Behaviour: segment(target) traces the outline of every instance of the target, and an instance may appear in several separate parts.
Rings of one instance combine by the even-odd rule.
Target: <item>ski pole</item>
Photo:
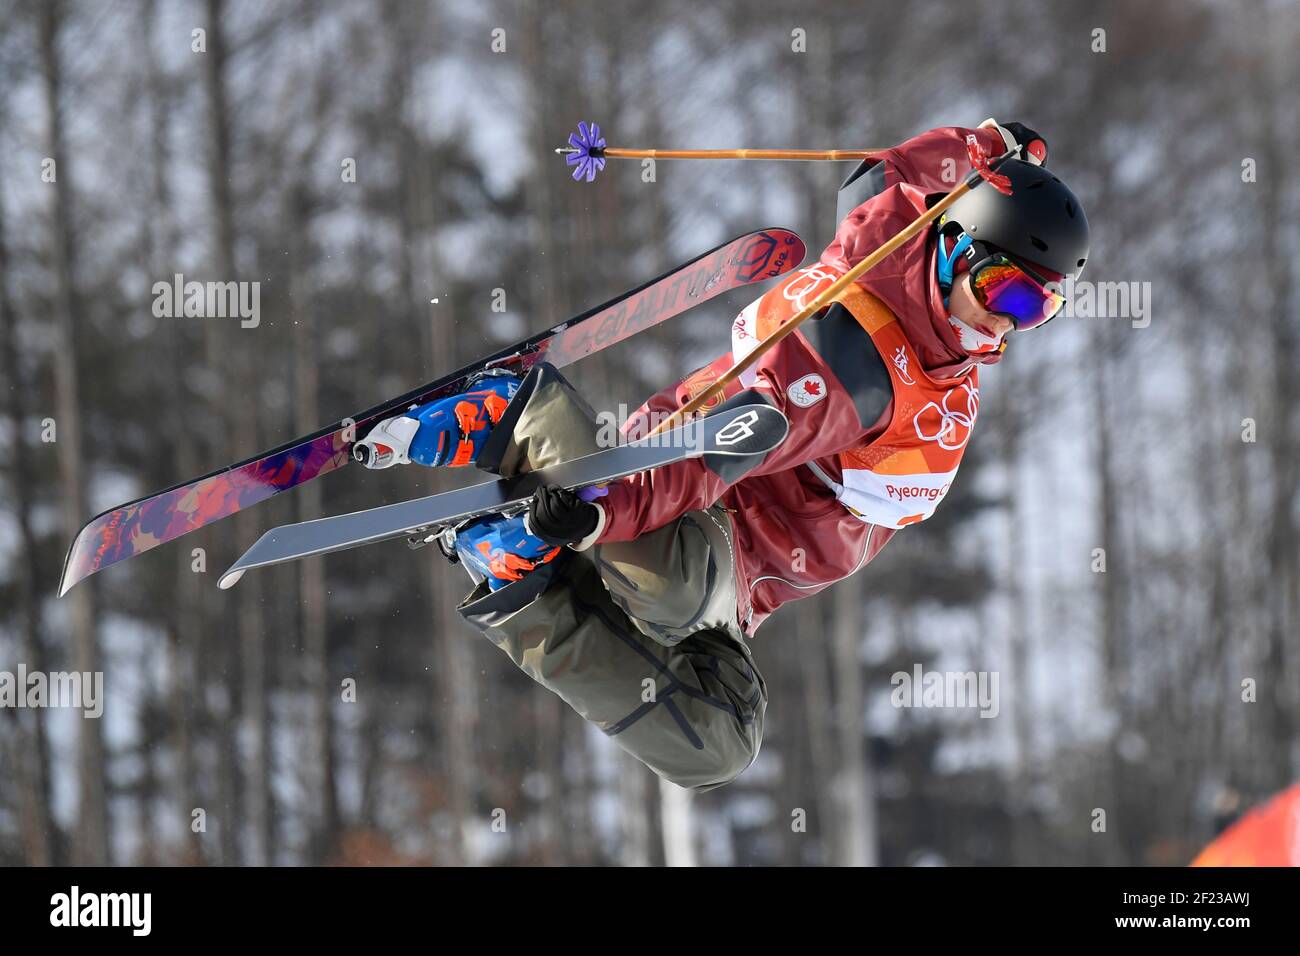
[[[778,343],[793,332],[806,320],[834,301],[863,275],[918,234],[959,199],[983,181],[1010,195],[1010,181],[996,173],[996,168],[1019,151],[1019,147],[1014,147],[991,161],[981,151],[972,135],[967,138],[968,153],[974,167],[958,186],[820,293],[805,307],[758,343],[754,349],[735,363],[714,382],[656,426],[646,437],[653,436],[674,427],[718,396]]]
[[[590,154],[610,158],[697,159],[786,160],[801,161],[865,159],[877,154],[881,150],[867,149],[831,149],[825,150],[757,148],[688,149],[624,148],[608,147]],[[556,149],[557,154],[567,155],[579,152],[571,146]]]
[[[681,160],[702,159],[777,160],[804,161],[837,161],[866,159],[885,151],[880,149],[832,149],[828,150],[735,148],[731,149],[660,149],[609,147],[601,134],[599,124],[581,122],[577,132],[569,135],[569,146],[557,148],[555,153],[566,156],[566,164],[575,167],[573,178],[593,181],[596,173],[604,168],[606,158],[623,158],[677,159]]]

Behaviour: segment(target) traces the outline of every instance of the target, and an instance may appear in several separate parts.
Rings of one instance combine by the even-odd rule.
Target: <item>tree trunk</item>
[[[1105,556],[1105,573],[1098,573],[1101,605],[1100,633],[1103,697],[1108,711],[1117,728],[1123,725],[1126,710],[1125,595],[1124,589],[1128,562],[1118,536],[1121,520],[1117,486],[1114,471],[1110,415],[1111,394],[1108,376],[1113,360],[1100,323],[1094,323],[1093,423],[1096,452],[1098,545]],[[1126,862],[1122,809],[1123,793],[1121,783],[1123,768],[1118,750],[1120,733],[1117,729],[1106,740],[1105,767],[1098,792],[1104,795],[1100,808],[1105,809],[1108,838],[1101,844],[1103,861],[1113,865]]]
[[[325,863],[336,848],[339,826],[338,799],[335,777],[333,708],[339,689],[330,676],[327,621],[328,596],[323,558],[316,556],[300,562],[298,569],[301,609],[301,626],[305,661],[304,688],[310,707],[304,723],[310,733],[310,791],[318,802],[307,814],[311,831],[309,857],[314,866]],[[302,243],[309,227],[305,195],[294,192],[289,218],[289,258],[294,374],[294,413],[296,434],[307,434],[319,425],[319,372],[316,345],[318,337],[306,274],[307,256]],[[299,520],[312,520],[324,513],[320,482],[309,482],[298,489]]]
[[[199,539],[193,545],[178,549],[173,557],[175,601],[167,607],[167,703],[171,747],[174,757],[168,802],[174,817],[186,834],[181,863],[194,866],[204,861],[201,835],[191,828],[193,810],[201,804],[196,791],[197,772],[194,741],[193,689],[200,686],[196,665],[207,626],[207,616],[202,611],[204,599],[199,578],[192,568],[192,551]],[[152,176],[150,201],[143,208],[145,215],[142,230],[146,245],[145,266],[151,278],[158,279],[173,275],[173,253],[179,242],[167,173],[170,162],[168,119],[172,102],[168,82],[156,52],[157,6],[155,0],[142,0],[141,56],[146,64]],[[182,324],[176,323],[162,332],[168,343],[171,365],[165,372],[168,395],[167,409],[162,410],[174,447],[175,474],[187,476],[199,473],[200,466],[193,436],[194,423],[187,418],[190,400],[184,384],[191,344]]]
[[[693,867],[697,865],[692,814],[693,792],[659,778],[659,791],[661,802],[661,819],[663,835],[663,848],[665,865],[671,867]]]
[[[620,749],[615,753],[616,779],[621,834],[618,846],[617,861],[620,867],[645,867],[651,865],[651,841],[647,786],[647,772],[644,765]]]
[[[804,793],[812,796],[814,806],[803,806],[820,840],[824,860],[832,857],[838,830],[834,781],[834,732],[831,719],[835,689],[828,663],[831,649],[819,641],[811,642],[798,653],[800,688],[806,733],[804,739],[806,745],[809,774]],[[797,603],[798,622],[795,635],[825,635],[827,631],[823,609],[827,599],[810,598]]]
[[[236,863],[243,855],[234,831],[235,816],[241,808],[248,821],[248,863],[265,864],[274,861],[272,795],[270,785],[270,724],[261,578],[234,596],[237,640],[229,643],[228,679],[240,686],[241,695],[231,694],[230,719],[223,722],[223,734],[232,734],[240,722],[247,729],[248,755],[242,795],[235,779],[239,751],[237,739],[225,741],[228,766],[223,776],[227,797],[222,842],[224,863]],[[236,281],[234,198],[232,186],[231,117],[225,85],[229,62],[224,30],[225,0],[207,0],[208,50],[204,57],[204,76],[209,112],[209,185],[212,204],[214,263],[218,281]],[[227,459],[237,461],[258,447],[258,357],[261,351],[248,340],[258,332],[233,325],[220,328],[214,316],[204,319],[211,366],[216,369],[214,349],[220,340],[228,374],[224,376],[231,401],[226,404]],[[262,530],[256,516],[247,510],[235,514],[233,541],[253,541]],[[230,545],[233,538],[226,532],[223,544]]]
[[[875,866],[878,861],[873,770],[864,753],[864,697],[860,653],[864,631],[862,578],[855,575],[837,583],[833,591],[834,620],[832,629],[834,668],[836,679],[836,724],[839,730],[839,776],[835,790],[841,802],[839,817],[843,829],[837,841],[839,866]]]
[[[1027,563],[1026,524],[1020,513],[1023,497],[1017,490],[1033,486],[1028,480],[1012,480],[1002,498],[1006,529],[1004,579],[1008,617],[1006,637],[1010,664],[1007,685],[1016,689],[1010,696],[1012,703],[1012,728],[1016,752],[1016,765],[1011,774],[1009,807],[1012,818],[1011,862],[1020,865],[1034,863],[1035,842],[1030,831],[1031,809],[1029,798],[1033,782],[1033,725],[1034,715],[1030,667],[1031,644],[1026,625],[1028,594],[1021,570]],[[998,418],[1003,442],[1000,457],[1001,464],[1014,476],[1023,478],[1025,467],[1021,444],[1023,421],[1010,401],[1004,401]],[[1010,396],[1031,393],[1018,379],[1014,363],[1003,363],[1001,369],[1004,380],[999,395]]]
[[[1292,782],[1295,775],[1295,684],[1291,673],[1296,621],[1300,608],[1300,563],[1297,559],[1295,505],[1296,489],[1300,479],[1300,444],[1296,437],[1297,368],[1300,363],[1300,312],[1294,302],[1294,254],[1284,237],[1287,196],[1295,185],[1285,174],[1292,158],[1280,136],[1294,112],[1294,90],[1278,75],[1279,63],[1271,50],[1251,72],[1257,79],[1253,108],[1262,175],[1251,188],[1258,198],[1259,256],[1264,272],[1264,286],[1272,300],[1265,309],[1272,364],[1272,424],[1267,440],[1273,495],[1267,523],[1267,561],[1271,583],[1267,590],[1268,618],[1265,682],[1260,698],[1268,726],[1269,750],[1264,765],[1274,768],[1268,786],[1278,790]],[[1255,4],[1255,21],[1285,30],[1265,3]]]
[[[7,457],[10,475],[9,495],[18,530],[19,546],[15,587],[20,624],[20,657],[32,671],[44,672],[47,660],[42,636],[42,616],[36,583],[39,579],[38,544],[31,520],[37,485],[25,437],[29,411],[26,404],[27,384],[19,361],[17,343],[17,319],[9,292],[9,267],[5,213],[0,203],[0,368],[7,383],[5,409],[14,446]],[[55,825],[50,807],[50,759],[44,708],[10,711],[18,730],[14,746],[18,761],[24,860],[28,866],[48,866],[55,863]]]
[[[52,201],[52,261],[56,281],[53,342],[56,420],[60,494],[66,540],[72,541],[88,513],[80,418],[78,352],[74,326],[75,300],[75,252],[69,170],[65,151],[62,109],[62,76],[58,45],[63,5],[52,0],[40,7],[40,43],[45,102],[49,124],[49,145],[57,176]],[[109,826],[106,796],[106,759],[100,720],[79,719],[79,812],[74,862],[84,865],[106,865],[109,861]],[[86,674],[102,671],[92,586],[73,589],[68,596],[73,669]]]

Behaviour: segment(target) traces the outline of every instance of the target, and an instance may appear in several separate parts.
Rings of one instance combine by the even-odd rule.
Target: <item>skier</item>
[[[1057,284],[1080,273],[1088,254],[1090,229],[1075,194],[1046,169],[1043,139],[1024,125],[990,121],[976,129],[932,129],[862,164],[841,189],[843,221],[818,262],[797,271],[743,310],[732,325],[732,351],[646,401],[624,430],[633,436],[696,395],[828,285],[901,229],[970,171],[965,139],[972,132],[989,155],[1019,146],[1024,160],[1008,160],[998,170],[1012,180],[1010,197],[986,186],[966,194],[943,217],[858,281],[841,299],[775,346],[713,407],[765,400],[790,419],[789,437],[762,460],[693,458],[613,483],[594,501],[557,487],[539,489],[526,514],[479,519],[456,531],[454,552],[477,583],[458,610],[527,672],[660,775],[686,788],[707,789],[730,782],[754,760],[760,746],[767,693],[745,640],[780,605],[815,593],[867,565],[899,530],[930,516],[951,486],[978,414],[980,367],[999,361],[1009,333],[1042,325],[1064,304]],[[540,363],[523,378],[486,374],[464,393],[438,400],[377,427],[409,440],[409,460],[429,466],[469,464],[506,477],[597,451],[595,413],[554,368]]]

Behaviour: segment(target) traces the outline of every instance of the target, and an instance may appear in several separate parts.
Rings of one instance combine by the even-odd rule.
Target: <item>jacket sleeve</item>
[[[748,387],[785,414],[791,426],[785,441],[745,474],[729,480],[710,469],[704,458],[687,459],[649,472],[633,475],[611,485],[608,494],[596,502],[603,513],[596,532],[584,543],[626,541],[670,523],[690,511],[710,507],[730,485],[744,477],[784,471],[855,445],[865,433],[853,400],[803,336],[798,332],[782,340],[754,366],[744,385],[736,383],[725,392],[728,399]],[[726,354],[674,387],[661,392],[640,408],[625,431],[632,431],[657,415],[672,411],[731,366],[733,358]]]
[[[920,134],[884,152],[880,160],[885,166],[885,187],[905,183],[916,187],[927,193],[946,193],[955,187],[971,168],[966,145],[966,135],[974,134],[982,148],[994,157],[1006,151],[1006,145],[1000,132],[994,127],[974,129],[958,127],[940,127]]]

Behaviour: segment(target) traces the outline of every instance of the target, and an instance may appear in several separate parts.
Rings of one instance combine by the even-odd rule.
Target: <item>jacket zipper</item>
[[[810,590],[822,586],[817,584],[803,585],[776,575],[764,575],[753,580],[749,586],[747,609],[743,625],[747,627],[753,616],[753,591],[758,584],[768,580],[780,581],[791,587],[802,590]],[[838,581],[846,578],[857,572],[863,565],[871,549],[871,543],[876,525],[872,524],[865,542],[862,554],[855,568]]]

